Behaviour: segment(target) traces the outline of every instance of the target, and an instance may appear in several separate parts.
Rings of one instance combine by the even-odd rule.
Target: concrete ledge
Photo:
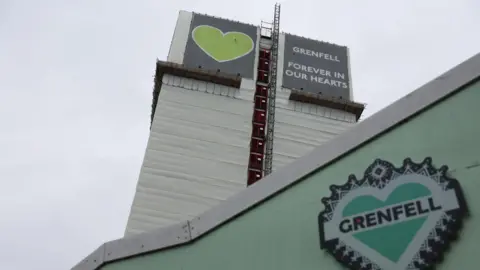
[[[187,221],[150,232],[146,233],[142,233],[124,238],[108,242],[105,245],[105,254],[104,261],[108,262],[126,258],[132,256],[159,250],[163,248],[181,244],[190,241],[190,234],[189,225]]]
[[[72,268],[72,270],[90,270],[97,269],[102,265],[104,264],[105,246],[105,244],[103,244],[99,247],[84,259],[77,264],[77,265]]]
[[[98,269],[103,265],[109,262],[127,258],[138,255],[156,251],[166,248],[187,243],[191,241],[189,222],[185,221],[174,225],[146,233],[142,233],[111,241],[101,245],[100,247],[74,267],[71,270],[93,270]]]
[[[313,104],[329,108],[340,110],[347,112],[352,113],[356,116],[356,120],[358,121],[365,108],[365,104],[358,103],[351,101],[330,97],[326,97],[321,95],[304,91],[296,90],[291,90],[291,93],[288,99],[305,103]]]

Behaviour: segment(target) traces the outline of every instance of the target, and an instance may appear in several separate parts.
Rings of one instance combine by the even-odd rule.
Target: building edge
[[[183,63],[186,46],[190,31],[189,30],[190,26],[193,16],[192,12],[185,11],[180,9],[177,19],[174,31],[169,50],[167,58],[167,61],[180,64]]]
[[[354,94],[353,87],[353,81],[351,69],[351,63],[350,52],[350,48],[347,47],[347,61],[348,61],[347,65],[349,77],[349,99],[350,101],[354,101],[355,100],[354,97],[353,92]],[[359,116],[358,115],[357,120],[361,117]]]

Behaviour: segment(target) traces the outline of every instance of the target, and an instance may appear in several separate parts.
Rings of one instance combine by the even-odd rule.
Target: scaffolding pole
[[[280,15],[280,5],[278,2],[275,6],[272,35],[271,62],[269,81],[268,98],[267,130],[266,151],[265,157],[264,176],[268,175],[272,172],[273,152],[274,129],[275,121],[276,96],[277,84],[277,74],[278,52],[279,33]]]

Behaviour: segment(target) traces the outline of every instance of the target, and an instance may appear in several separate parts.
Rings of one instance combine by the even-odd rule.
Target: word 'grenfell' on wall
[[[299,89],[305,91],[324,95],[349,99],[349,85],[350,77],[348,63],[347,48],[327,43],[302,38],[297,36],[285,35],[285,42],[284,65],[283,87],[293,89]]]

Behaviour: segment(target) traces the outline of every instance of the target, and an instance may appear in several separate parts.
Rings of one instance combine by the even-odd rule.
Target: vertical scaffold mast
[[[264,171],[264,177],[272,172],[273,150],[275,116],[277,81],[277,73],[278,51],[278,46],[280,30],[279,28],[280,22],[280,5],[278,2],[275,6],[272,35],[271,62],[270,74],[269,78],[268,101],[267,127],[266,146],[265,162]]]

